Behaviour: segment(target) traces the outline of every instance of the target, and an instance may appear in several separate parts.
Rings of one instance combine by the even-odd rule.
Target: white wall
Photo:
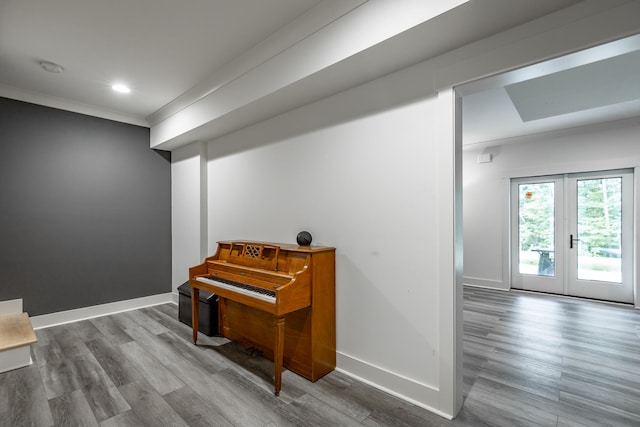
[[[434,94],[404,105],[389,104],[395,80],[388,78],[351,90],[211,142],[208,147],[209,165],[209,251],[213,252],[217,240],[249,239],[293,243],[299,230],[309,230],[313,236],[313,244],[336,246],[337,338],[338,366],[438,411],[436,397],[439,384],[439,366],[438,239],[438,192],[437,117],[438,99]],[[387,384],[390,376],[397,385]]]
[[[508,266],[509,200],[509,178],[636,167],[640,166],[640,119],[636,118],[552,133],[486,144],[466,149],[463,154],[464,198],[465,213],[464,218],[464,283],[504,289],[510,289]],[[490,163],[477,163],[479,153],[491,153],[494,160]],[[636,200],[635,210],[637,218],[639,208]]]
[[[575,15],[563,13],[500,33],[368,83],[213,140],[206,146],[208,167],[193,159],[187,160],[200,174],[200,181],[186,169],[175,169],[174,191],[186,191],[180,185],[197,187],[201,194],[200,217],[173,201],[174,211],[183,216],[174,222],[174,240],[178,231],[185,239],[173,248],[183,261],[174,261],[174,268],[187,268],[199,245],[202,254],[203,238],[208,242],[207,255],[213,252],[216,240],[241,238],[293,242],[298,231],[308,229],[314,236],[314,243],[337,246],[338,368],[446,416],[454,416],[462,403],[462,333],[460,237],[455,218],[459,211],[459,173],[453,135],[455,110],[450,87],[618,37],[636,27],[637,2],[600,16],[592,9],[602,3],[579,3]],[[500,241],[501,223],[496,221],[493,203],[501,201],[498,189],[465,206],[465,212],[479,215],[479,222],[488,228],[476,234]],[[485,249],[465,251],[470,272],[490,281],[502,281],[501,268],[492,257],[475,262],[473,255],[498,248],[497,244]],[[200,239],[187,231],[199,223]],[[174,281],[184,274],[174,270]],[[488,188],[500,187],[488,179]],[[380,64],[388,59],[381,54]]]
[[[172,152],[171,176],[172,206],[172,291],[177,294],[177,287],[188,280],[188,268],[201,262],[206,253],[206,249],[201,242],[207,242],[201,231],[207,231],[203,226],[206,221],[206,206],[203,206],[203,192],[206,188],[202,182],[204,149],[203,144],[195,143]]]

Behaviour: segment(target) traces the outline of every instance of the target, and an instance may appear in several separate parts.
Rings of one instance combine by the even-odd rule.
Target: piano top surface
[[[300,252],[308,252],[310,253],[328,251],[335,251],[335,247],[321,246],[300,246],[296,244],[278,243],[271,242],[253,241],[245,241],[231,240],[229,241],[220,241],[216,242],[220,245],[220,244],[229,245],[235,243],[254,244],[271,245],[278,246],[280,250]]]

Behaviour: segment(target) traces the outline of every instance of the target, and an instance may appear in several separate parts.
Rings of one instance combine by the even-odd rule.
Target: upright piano
[[[203,263],[189,269],[189,280],[192,291],[192,308],[193,342],[197,343],[199,294],[200,289],[218,294],[218,320],[219,334],[246,347],[256,348],[274,362],[274,389],[276,396],[281,391],[282,366],[311,381],[315,381],[335,368],[336,359],[335,346],[336,337],[335,320],[335,248],[249,241],[220,241],[214,255],[205,259]]]

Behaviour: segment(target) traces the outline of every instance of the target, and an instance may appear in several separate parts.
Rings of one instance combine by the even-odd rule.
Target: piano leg
[[[191,296],[192,312],[192,321],[193,341],[196,345],[198,336],[199,314],[199,289],[192,286]]]
[[[284,316],[278,316],[274,318],[274,375],[275,395],[278,397],[281,389],[282,379],[281,381],[282,375],[283,357],[284,343],[285,321]]]

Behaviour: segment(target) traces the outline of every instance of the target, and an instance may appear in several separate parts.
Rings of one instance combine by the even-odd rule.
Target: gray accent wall
[[[164,293],[171,292],[171,213],[170,154],[149,149],[149,129],[23,102],[0,98],[0,300],[23,298],[24,309],[32,316]]]

